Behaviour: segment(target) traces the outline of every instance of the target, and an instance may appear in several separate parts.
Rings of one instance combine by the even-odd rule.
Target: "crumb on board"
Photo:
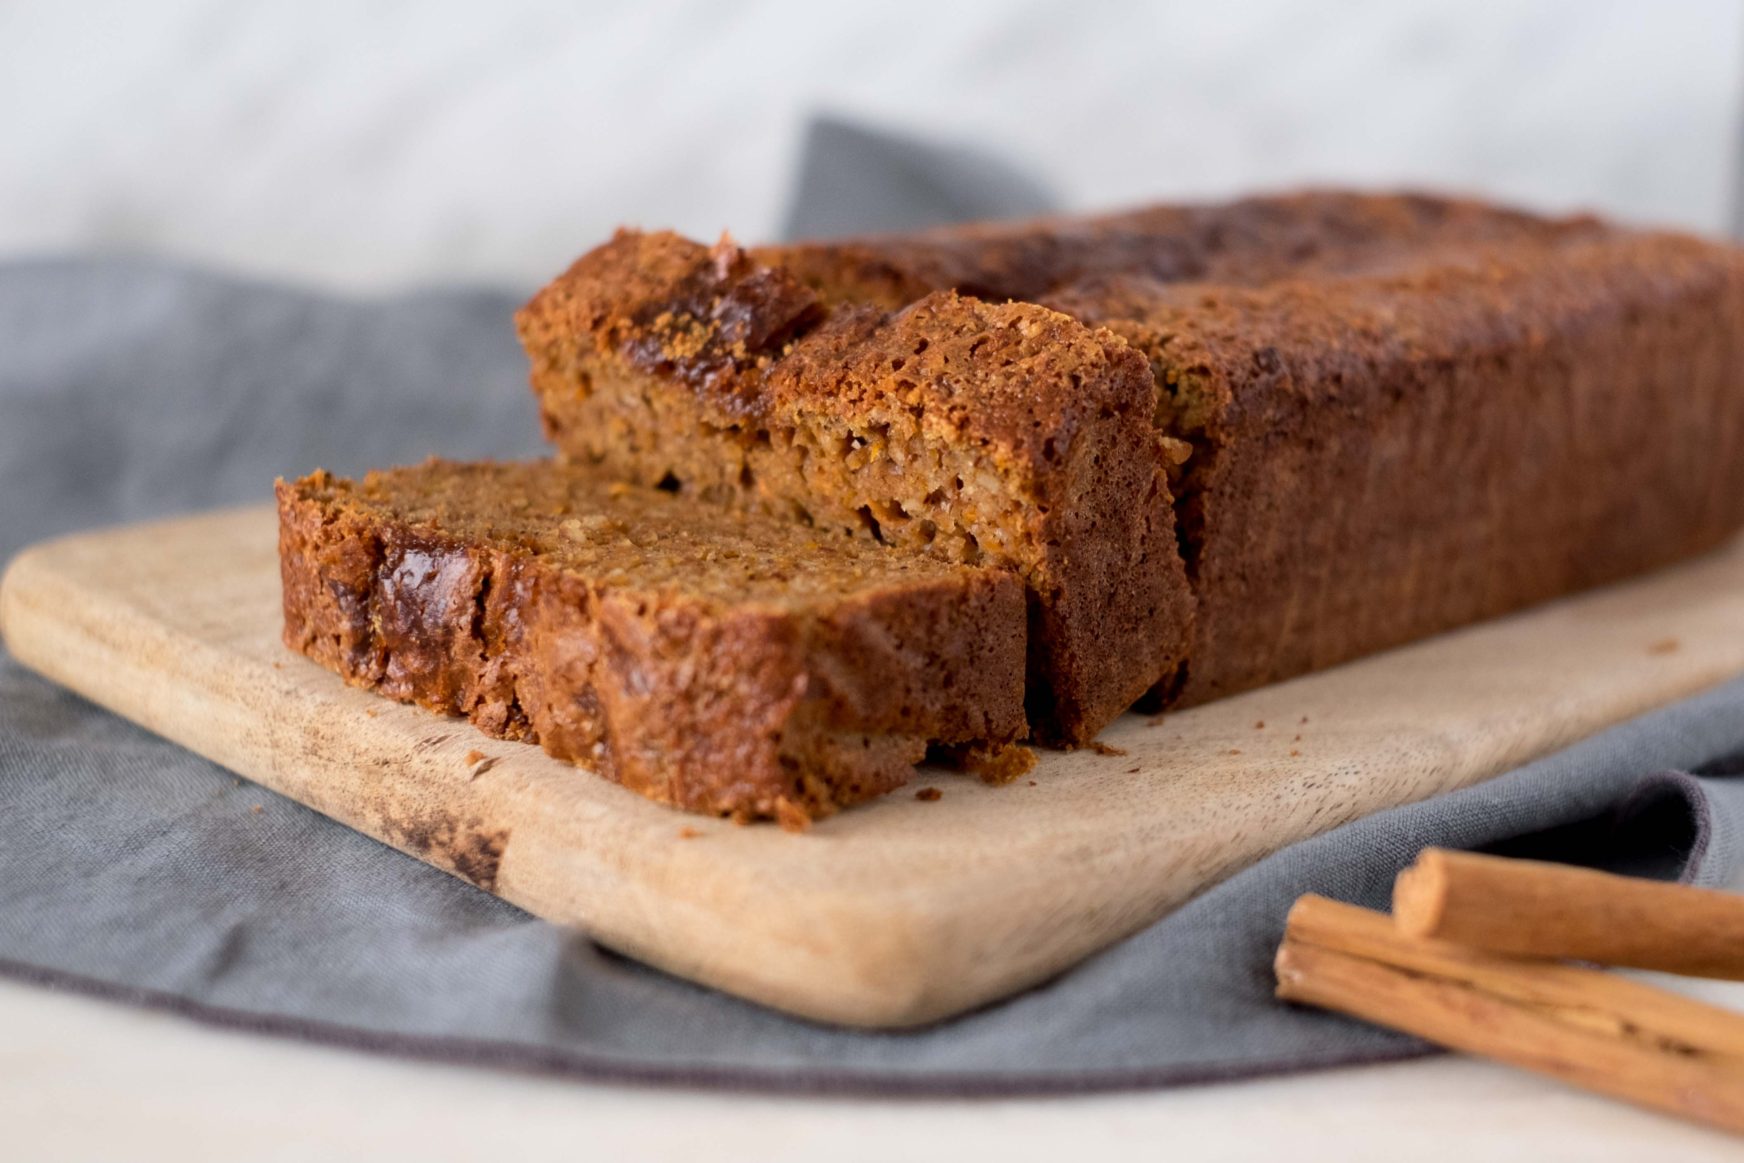
[[[705,834],[700,830],[694,827],[688,826],[682,826],[678,832],[678,838],[683,839],[694,839],[702,837]]]
[[[1036,780],[1031,779],[1027,781],[1028,786],[1034,787],[1038,785]]]
[[[1301,717],[1299,721],[1301,725],[1306,725],[1309,721],[1309,717],[1305,715]]]
[[[261,814],[264,810],[264,805],[257,803],[252,805],[250,809],[251,813],[256,814]]]
[[[469,766],[476,764],[486,756],[483,753],[475,749],[468,751],[464,757],[465,764]]]
[[[1652,655],[1665,655],[1675,653],[1682,648],[1679,639],[1673,637],[1659,640],[1651,644],[1648,648],[1648,653]]]
[[[373,719],[378,716],[379,712],[374,708],[366,708],[365,713],[366,716]]]
[[[1004,786],[1027,774],[1035,768],[1038,757],[1032,748],[1012,744],[989,753],[977,750],[970,752],[964,763],[982,782],[992,786]]]
[[[938,788],[928,786],[915,791],[915,799],[924,802],[936,802],[943,798],[943,792]]]
[[[1254,726],[1256,730],[1264,730],[1266,726],[1265,720],[1262,719],[1255,722]]]
[[[1301,753],[1300,749],[1292,748],[1289,752],[1289,757],[1300,757],[1302,753]]]
[[[784,797],[777,800],[775,813],[777,822],[782,829],[791,833],[801,833],[809,830],[813,819],[801,808]]]
[[[1141,773],[1142,769],[1141,767],[1136,766],[1128,769],[1126,774],[1137,774]]]
[[[1128,754],[1127,750],[1104,743],[1099,740],[1092,740],[1086,746],[1097,754],[1104,756],[1123,757]]]
[[[1231,748],[1228,753],[1233,756],[1237,756],[1243,754],[1242,750],[1239,748]]]
[[[1293,737],[1292,742],[1294,743],[1298,743],[1302,741],[1303,737],[1301,734],[1298,734]]]

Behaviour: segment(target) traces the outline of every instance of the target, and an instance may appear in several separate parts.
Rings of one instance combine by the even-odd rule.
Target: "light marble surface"
[[[445,0],[393,5],[304,0],[11,1],[0,6],[0,254],[88,247],[169,252],[231,267],[339,286],[376,287],[463,276],[531,287],[622,221],[762,239],[778,227],[806,113],[820,108],[948,141],[980,140],[1043,178],[1074,208],[1319,181],[1453,185],[1552,208],[1585,206],[1711,230],[1725,224],[1744,58],[1744,7],[1733,0],[1341,0],[1205,3],[1103,0],[1085,7],[1058,0],[891,0],[867,5],[679,0],[607,5]]]
[[[1124,1158],[1326,1163],[1408,1163],[1413,1160],[1632,1163],[1642,1160],[1736,1160],[1743,1149],[1735,1139],[1590,1096],[1539,1078],[1468,1059],[1442,1059],[1194,1089],[1043,1100],[979,1101],[885,1101],[789,1098],[586,1085],[564,1080],[397,1060],[205,1028],[177,1018],[0,981],[0,1156],[21,1161],[252,1161],[430,1159],[670,1161],[727,1160],[905,1163],[995,1156],[1003,1163]],[[1744,986],[1711,994],[1744,1002]]]

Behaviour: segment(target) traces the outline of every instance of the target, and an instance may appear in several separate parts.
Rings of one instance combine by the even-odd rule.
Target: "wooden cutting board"
[[[466,725],[357,691],[281,646],[275,515],[263,507],[71,537],[21,553],[0,583],[0,630],[19,661],[147,728],[409,854],[668,971],[810,1018],[864,1026],[907,1026],[948,1016],[1043,980],[1137,929],[1267,852],[1365,814],[1480,781],[1642,712],[1744,672],[1744,543],[1679,569],[1160,720],[1130,714],[1104,734],[1105,752],[1045,753],[1032,778],[999,789],[947,772],[924,772],[918,784],[944,791],[930,803],[904,791],[796,834],[675,814],[523,745],[488,739]]]

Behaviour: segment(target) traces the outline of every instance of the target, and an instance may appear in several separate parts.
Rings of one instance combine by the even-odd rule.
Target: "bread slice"
[[[588,766],[654,800],[702,813],[800,823],[900,786],[933,743],[991,755],[1024,736],[1025,603],[1021,583],[1002,571],[963,566],[606,481],[589,471],[547,463],[431,463],[346,481],[321,472],[278,487],[286,644],[359,686],[471,721],[491,735],[537,742],[551,755]]]
[[[1005,568],[1022,578],[1031,597],[1029,718],[1040,739],[1071,744],[1089,739],[1181,661],[1191,632],[1192,605],[1175,536],[1167,474],[1173,449],[1153,424],[1154,388],[1146,359],[1118,337],[1037,305],[989,303],[941,291],[891,314],[867,305],[826,308],[815,294],[781,269],[758,265],[727,241],[711,249],[672,235],[623,231],[545,289],[517,316],[548,433],[567,456],[646,485],[664,484],[696,497],[787,518],[822,533],[853,535],[959,562]]]

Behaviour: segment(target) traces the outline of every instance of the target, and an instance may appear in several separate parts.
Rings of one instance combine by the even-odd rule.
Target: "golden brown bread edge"
[[[1075,672],[1151,673],[1154,705],[1204,702],[1698,554],[1744,525],[1744,267],[1736,250],[1683,236],[1629,232],[1588,217],[1544,218],[1464,199],[1320,192],[1199,207],[1159,207],[1088,219],[972,226],[903,237],[712,252],[669,235],[620,234],[542,291],[517,318],[550,436],[568,455],[721,500],[751,504],[890,538],[874,489],[862,489],[869,520],[839,520],[841,480],[781,471],[783,459],[828,460],[828,447],[764,441],[770,413],[873,414],[886,384],[862,370],[844,406],[842,369],[894,361],[882,337],[901,327],[909,345],[963,333],[962,312],[1010,320],[1049,307],[1086,326],[1113,366],[1123,362],[1112,332],[1150,364],[1153,443],[1127,434],[1117,447],[1148,460],[1102,483],[1098,514],[1081,522],[1104,549],[1099,557],[1078,556],[1072,588],[1094,607],[1097,571],[1117,585],[1151,568],[1167,581],[1153,637],[1090,632],[1072,641]],[[1120,710],[1131,681],[1105,684],[1112,697],[1053,716],[1044,692],[1063,675],[1032,664],[1032,717],[1044,740],[1082,743]],[[1179,553],[1157,548],[1163,518],[1107,527],[1105,513],[1140,510],[1158,490],[1144,478],[1159,465],[1173,495]],[[919,413],[974,411],[979,395],[956,392],[947,369],[918,385]],[[1045,611],[1061,595],[1030,568],[1031,602]],[[1022,364],[1010,384],[979,383],[981,396],[1021,399]],[[1070,372],[1060,397],[1099,390]],[[958,443],[955,428],[921,425],[928,438]],[[901,519],[910,530],[929,518],[925,503]],[[785,413],[772,406],[772,384],[786,384]],[[1043,432],[1064,414],[1036,406]],[[958,524],[980,538],[982,512]],[[1023,488],[990,489],[1021,505]],[[1092,607],[1076,624],[1099,626]]]
[[[645,796],[680,808],[744,820],[773,817],[792,827],[901,786],[932,744],[952,745],[1002,763],[1002,747],[1024,736],[1024,597],[1010,574],[895,557],[872,546],[851,553],[773,521],[747,521],[664,494],[646,495],[552,463],[468,464],[433,462],[349,482],[320,472],[277,488],[286,644],[356,685],[470,721],[491,735],[537,743],[553,756],[583,764]],[[764,574],[805,580],[805,596],[778,601],[694,591],[677,578],[734,553],[774,560]],[[589,561],[566,560],[561,543],[603,521],[628,531],[635,544]]]

